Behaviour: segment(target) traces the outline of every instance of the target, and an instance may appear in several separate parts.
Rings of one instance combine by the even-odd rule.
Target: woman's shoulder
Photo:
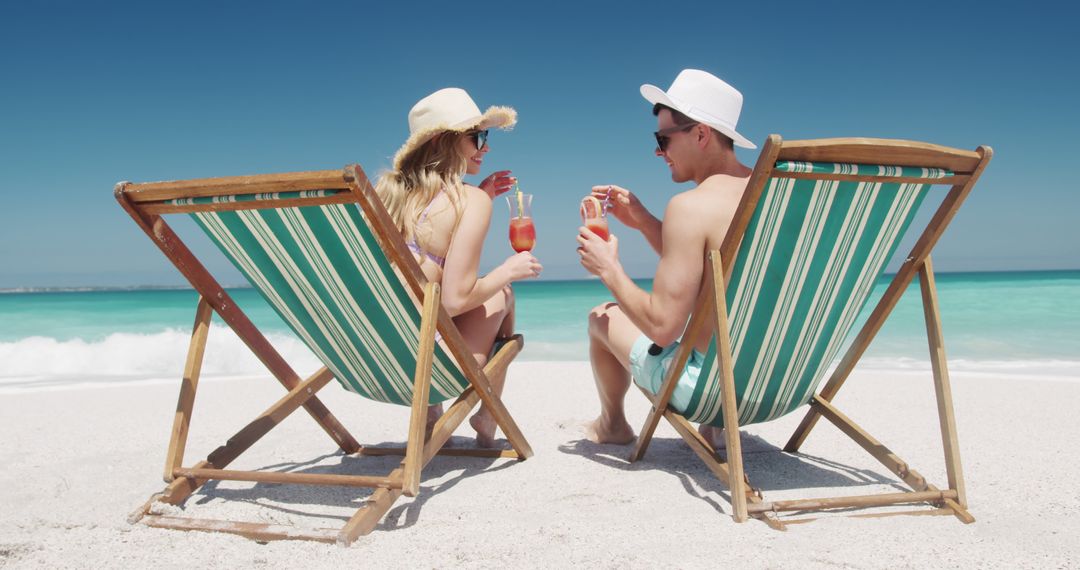
[[[492,200],[485,191],[475,186],[463,183],[461,187],[462,208],[467,211],[479,213],[489,213],[492,209]]]
[[[466,183],[462,183],[462,188],[464,194],[470,197],[477,196],[487,196],[486,192],[480,188],[476,186]]]
[[[485,191],[478,187],[468,184],[462,183],[462,195],[466,201],[465,206],[468,207],[475,205],[481,205],[486,207],[490,207],[491,199]]]

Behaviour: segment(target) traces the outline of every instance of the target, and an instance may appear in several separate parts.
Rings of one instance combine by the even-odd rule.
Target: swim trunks
[[[630,361],[631,373],[636,384],[655,395],[659,393],[667,373],[675,358],[676,350],[681,343],[676,342],[666,347],[659,347],[643,334],[635,342],[630,351]],[[677,381],[675,389],[668,405],[680,413],[684,412],[691,401],[703,363],[704,355],[693,349],[685,367]]]

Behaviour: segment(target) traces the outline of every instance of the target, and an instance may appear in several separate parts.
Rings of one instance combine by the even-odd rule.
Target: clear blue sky
[[[739,88],[746,97],[739,131],[760,145],[771,132],[788,139],[845,136],[905,138],[965,148],[991,144],[996,158],[938,246],[935,265],[942,271],[1080,268],[1080,194],[1075,181],[1079,42],[1071,18],[1054,5],[976,2],[888,4],[715,2],[593,3],[401,3],[397,2],[209,3],[3,2],[0,14],[0,287],[181,284],[181,277],[112,199],[113,183],[335,168],[357,161],[374,178],[407,135],[406,113],[417,99],[441,87],[462,86],[484,107],[499,103],[517,108],[521,120],[514,132],[493,134],[486,168],[512,169],[535,199],[539,246],[535,252],[546,265],[545,278],[585,278],[573,252],[578,200],[592,184],[617,183],[635,190],[658,215],[671,194],[685,188],[672,183],[663,162],[652,155],[655,121],[637,89],[643,81],[666,87],[683,67],[709,70]],[[644,241],[619,228],[625,266],[636,276],[650,275],[656,260]],[[505,208],[499,203],[483,259],[488,268],[508,255]],[[742,162],[753,165],[757,151],[739,151]],[[223,274],[226,284],[240,282],[231,269]],[[198,253],[212,252],[204,242],[197,242]]]

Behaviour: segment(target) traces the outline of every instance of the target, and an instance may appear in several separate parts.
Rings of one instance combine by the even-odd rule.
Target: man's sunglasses
[[[678,125],[657,131],[653,133],[656,140],[657,146],[661,152],[665,152],[670,141],[670,135],[679,132],[683,132],[687,131],[699,123],[688,123],[690,124]]]
[[[472,131],[467,134],[475,144],[478,151],[482,150],[486,146],[486,142],[488,137],[488,130],[480,130],[476,131]]]

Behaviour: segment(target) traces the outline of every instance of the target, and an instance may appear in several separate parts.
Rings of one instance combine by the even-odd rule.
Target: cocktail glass
[[[606,241],[610,236],[605,207],[600,200],[592,196],[588,196],[581,200],[580,213],[584,225],[594,233]]]
[[[532,195],[518,192],[505,195],[510,212],[509,237],[512,248],[517,252],[531,251],[535,245],[536,235],[535,229],[531,215],[531,205]]]

